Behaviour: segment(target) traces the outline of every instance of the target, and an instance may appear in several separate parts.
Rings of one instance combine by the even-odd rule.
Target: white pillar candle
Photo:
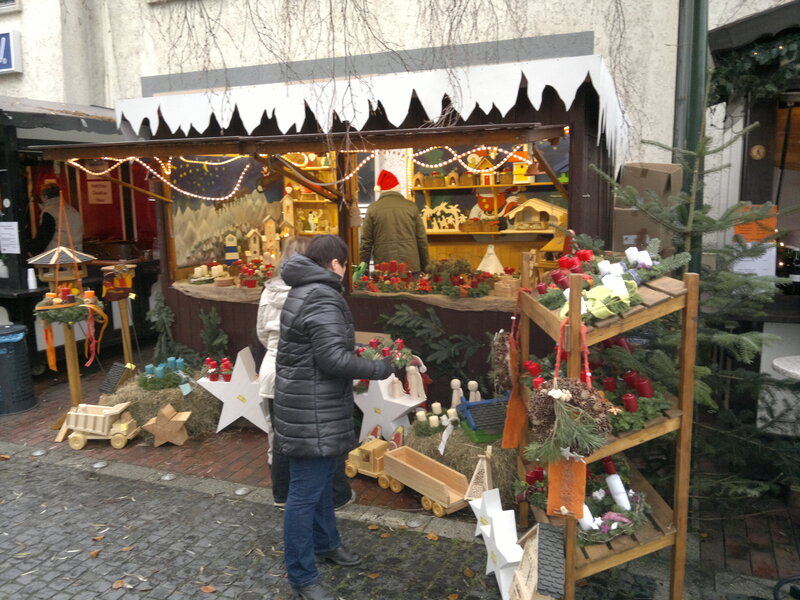
[[[653,263],[651,256],[647,250],[643,250],[638,253],[637,260],[638,264],[644,265],[646,267],[652,267]]]
[[[609,490],[616,504],[627,511],[631,509],[631,507],[629,499],[623,483],[620,477],[617,473],[606,476],[606,482]]]
[[[195,267],[193,271],[193,277],[197,278],[201,278],[202,276],[202,268],[200,267]]]
[[[606,275],[601,278],[602,284],[610,290],[614,296],[624,299],[630,297],[624,281],[621,276],[615,275]]]
[[[583,506],[583,515],[579,520],[578,518],[578,523],[583,531],[587,531],[594,528],[594,518],[588,506],[585,503]]]
[[[630,265],[637,266],[639,257],[639,252],[638,248],[634,247],[630,247],[625,250],[625,254],[628,261]]]
[[[442,408],[441,403],[437,402],[433,402],[431,406],[432,411],[435,415],[439,415],[442,414]],[[437,418],[437,422],[438,424],[438,420]]]
[[[424,410],[420,410],[416,411],[416,418],[418,422],[425,422],[427,418],[426,414]]]
[[[447,417],[452,420],[452,419],[456,419],[458,418],[457,411],[455,408],[449,408],[447,411]]]
[[[599,262],[598,261],[597,265],[599,272],[601,276],[609,274],[611,265],[610,261],[606,260],[603,260]]]
[[[202,265],[201,268],[201,275],[204,277],[208,277],[209,273],[208,266],[206,265]]]
[[[430,427],[434,428],[439,427],[440,421],[439,422],[439,417],[436,415],[432,415],[428,417],[428,422]]]
[[[620,263],[613,263],[610,267],[609,274],[614,275],[621,276],[625,271],[624,266]]]

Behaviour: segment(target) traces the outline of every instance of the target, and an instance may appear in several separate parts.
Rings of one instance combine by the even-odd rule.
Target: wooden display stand
[[[585,459],[588,464],[673,431],[677,432],[674,496],[672,508],[663,500],[639,473],[634,473],[632,487],[645,493],[647,501],[651,506],[650,522],[644,523],[632,536],[621,536],[605,544],[594,544],[579,548],[576,543],[577,521],[573,518],[551,518],[535,510],[538,521],[564,524],[565,577],[564,600],[573,600],[577,580],[624,563],[669,546],[673,547],[670,600],[681,600],[683,593],[687,530],[694,377],[696,347],[699,276],[686,273],[681,281],[666,277],[649,281],[638,289],[644,303],[621,314],[587,327],[586,343],[590,346],[677,311],[683,310],[679,368],[679,395],[674,407],[649,423],[641,430],[628,435],[618,436],[609,435],[606,445]],[[535,293],[520,292],[520,341],[520,360],[525,360],[530,343],[530,322],[534,322],[556,342],[559,338],[561,320],[558,310],[549,310],[539,303]],[[574,273],[570,278],[570,302],[565,347],[568,352],[567,375],[572,379],[580,376],[581,340],[580,294],[582,278]],[[522,289],[530,286],[531,254],[523,254]],[[527,506],[523,505],[520,512],[521,525],[527,526]],[[524,431],[520,449],[520,458],[526,443]]]

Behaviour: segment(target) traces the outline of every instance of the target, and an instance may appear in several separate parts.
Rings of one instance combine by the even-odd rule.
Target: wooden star
[[[612,405],[607,409],[607,413],[608,412],[615,415],[621,413],[622,409],[621,408],[614,405]]]
[[[154,446],[157,447],[167,442],[177,445],[183,445],[188,438],[188,434],[185,428],[186,422],[191,415],[191,411],[177,412],[171,404],[167,404],[159,410],[156,417],[151,418],[148,422],[143,425],[143,428],[154,435]]]

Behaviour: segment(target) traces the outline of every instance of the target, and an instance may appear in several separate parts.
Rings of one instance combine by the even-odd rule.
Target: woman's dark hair
[[[346,244],[340,237],[333,235],[319,235],[313,237],[308,247],[304,253],[307,257],[319,265],[325,268],[329,268],[331,261],[337,259],[341,265],[346,265],[349,254],[349,250]]]

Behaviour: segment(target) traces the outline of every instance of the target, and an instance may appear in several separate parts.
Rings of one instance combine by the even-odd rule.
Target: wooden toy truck
[[[131,402],[124,402],[111,407],[95,405],[80,404],[69,411],[66,418],[65,427],[73,432],[68,437],[70,447],[76,450],[83,449],[88,439],[109,439],[112,446],[117,449],[123,448],[140,430],[130,413],[126,411]]]
[[[442,517],[468,506],[465,497],[468,487],[468,481],[464,475],[406,446],[386,452],[383,458],[385,473],[392,491],[399,492],[405,485],[423,495],[421,502],[424,509],[432,511],[435,516]],[[395,480],[398,485],[394,485]]]
[[[363,444],[349,453],[345,466],[345,472],[348,477],[353,478],[360,474],[376,478],[380,487],[384,489],[391,488],[395,493],[399,493],[404,487],[402,483],[387,476],[384,471],[384,458],[389,447],[389,443],[381,439],[373,439]]]

